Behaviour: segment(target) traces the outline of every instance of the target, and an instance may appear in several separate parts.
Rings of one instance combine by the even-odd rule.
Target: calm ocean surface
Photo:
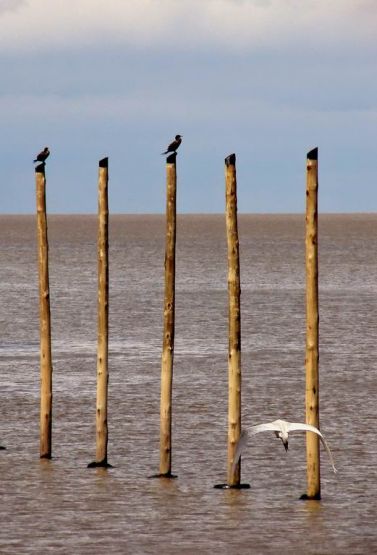
[[[225,222],[222,216],[178,216],[173,425],[173,471],[179,478],[171,481],[147,478],[159,469],[159,398],[163,292],[164,216],[112,216],[110,224],[110,253],[109,461],[116,468],[108,470],[85,468],[95,458],[95,435],[97,268],[96,256],[97,216],[50,216],[49,226],[54,382],[53,461],[39,461],[39,341],[36,224],[33,216],[0,216],[0,289],[1,293],[0,340],[0,444],[8,448],[0,453],[0,555],[80,554],[242,554],[352,555],[377,553],[377,444],[376,440],[377,348],[377,215],[321,216],[320,221],[320,399],[321,428],[332,449],[338,471],[334,476],[325,452],[321,452],[322,501],[301,502],[299,498],[306,488],[305,434],[292,434],[288,453],[272,434],[259,434],[243,456],[242,481],[252,485],[248,491],[220,491],[212,485],[225,481],[227,420],[227,280]],[[239,216],[242,295],[243,422],[245,426],[282,418],[293,421],[305,420],[305,317],[304,216],[244,215]]]

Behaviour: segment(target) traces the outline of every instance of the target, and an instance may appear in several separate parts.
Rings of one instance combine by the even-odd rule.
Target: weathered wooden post
[[[163,343],[161,369],[160,427],[160,458],[159,477],[176,477],[171,474],[172,462],[172,394],[175,315],[175,257],[176,235],[176,193],[177,185],[176,162],[176,152],[166,158],[166,184],[167,188],[166,211],[166,234],[164,312],[163,323]]]
[[[319,428],[319,320],[318,297],[318,147],[307,153],[306,203],[306,356],[305,360],[306,370],[306,423]],[[307,493],[304,497],[308,499],[320,499],[320,448],[318,435],[307,431],[306,438],[307,470]]]
[[[241,463],[239,462],[232,473],[232,466],[236,445],[240,437],[241,429],[241,310],[240,297],[241,293],[240,278],[239,246],[237,212],[236,155],[232,154],[225,159],[226,193],[226,219],[228,262],[228,288],[229,310],[229,336],[228,359],[228,464],[227,481],[229,486],[240,486]]]
[[[228,446],[227,469],[227,484],[221,484],[215,487],[222,488],[247,488],[249,484],[241,484],[241,461],[233,468],[233,461],[237,445],[241,432],[241,306],[240,299],[241,295],[240,274],[239,246],[237,208],[236,155],[231,153],[225,160],[226,202],[226,221],[228,265],[229,340],[228,353]]]
[[[99,160],[98,195],[98,309],[98,336],[97,359],[97,389],[96,412],[96,460],[88,465],[88,467],[112,467],[107,461],[108,431],[108,412],[107,408],[108,402],[108,330],[109,308],[109,256],[108,252],[109,248],[108,236],[109,220],[108,197],[108,157]]]
[[[39,287],[40,329],[40,374],[41,378],[40,419],[40,458],[50,459],[52,455],[52,375],[53,371],[52,362],[51,339],[50,297],[49,286],[48,241],[46,207],[46,188],[45,165],[46,164],[42,163],[35,167],[36,189],[37,225],[38,245]]]

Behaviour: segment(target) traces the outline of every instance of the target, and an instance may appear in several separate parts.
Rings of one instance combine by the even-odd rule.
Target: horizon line
[[[305,214],[305,210],[301,211],[284,211],[280,212],[276,211],[266,212],[268,211],[247,212],[242,210],[238,210],[238,214],[245,215],[265,216],[270,215],[278,215],[285,216]],[[120,216],[155,216],[164,215],[166,211],[152,212],[125,212],[109,211],[109,214]],[[348,211],[340,212],[326,211],[319,211],[317,215],[325,214],[329,215],[360,214],[377,214],[377,210],[352,210]],[[88,212],[64,212],[48,211],[47,209],[47,214],[58,216],[94,216],[98,215],[98,211]],[[181,212],[177,209],[177,214],[191,216],[218,216],[225,215],[225,210],[222,212]],[[0,216],[32,216],[36,215],[36,212],[0,212]]]
[[[305,211],[294,211],[290,212],[286,211],[282,212],[250,212],[238,211],[238,215],[272,216],[277,215],[285,216],[296,215],[305,215]],[[109,211],[109,216],[113,215],[120,216],[157,216],[159,215],[164,216],[166,212],[113,212]],[[318,216],[325,215],[376,215],[377,211],[356,211],[334,212],[328,211],[330,212],[318,212]],[[47,215],[54,216],[97,216],[98,212],[63,212],[47,211]],[[177,215],[186,216],[225,216],[225,212],[181,212],[177,211]],[[37,212],[0,212],[0,216],[35,216]]]

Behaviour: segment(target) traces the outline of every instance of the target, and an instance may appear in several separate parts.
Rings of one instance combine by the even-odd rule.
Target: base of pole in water
[[[95,461],[90,463],[87,466],[87,468],[114,468],[111,464],[106,461],[97,462]]]
[[[0,446],[0,450],[6,450],[6,447],[2,446]]]
[[[313,496],[309,496],[306,494],[302,494],[299,499],[300,500],[321,500],[321,495],[319,494]]]
[[[245,483],[241,484],[243,483],[240,484],[231,486],[232,485],[224,484],[217,484],[213,486],[215,490],[216,489],[233,489],[237,490],[244,489],[250,489],[250,484]]]
[[[149,476],[148,479],[160,478],[171,479],[175,479],[179,477],[170,473],[160,474],[162,473],[158,474],[157,474]]]

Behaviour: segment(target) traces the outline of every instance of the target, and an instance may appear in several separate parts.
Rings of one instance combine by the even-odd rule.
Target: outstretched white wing
[[[244,429],[242,430],[239,441],[238,441],[232,465],[232,474],[234,471],[235,467],[237,464],[248,441],[249,436],[252,436],[258,433],[266,431],[281,431],[281,425],[279,425],[279,421],[274,421],[274,422],[252,426],[248,430]]]
[[[241,430],[241,434],[237,444],[235,454],[233,459],[232,468],[231,472],[234,473],[235,468],[248,441],[249,435],[246,429]]]
[[[254,435],[260,432],[269,431],[282,431],[282,424],[285,421],[277,420],[270,423],[268,423],[252,426],[249,430],[249,435]]]
[[[292,432],[297,430],[304,431],[310,431],[316,433],[320,438],[326,450],[330,460],[334,473],[337,473],[331,451],[325,439],[322,434],[317,428],[313,426],[308,424],[298,423],[288,423],[288,432]]]

